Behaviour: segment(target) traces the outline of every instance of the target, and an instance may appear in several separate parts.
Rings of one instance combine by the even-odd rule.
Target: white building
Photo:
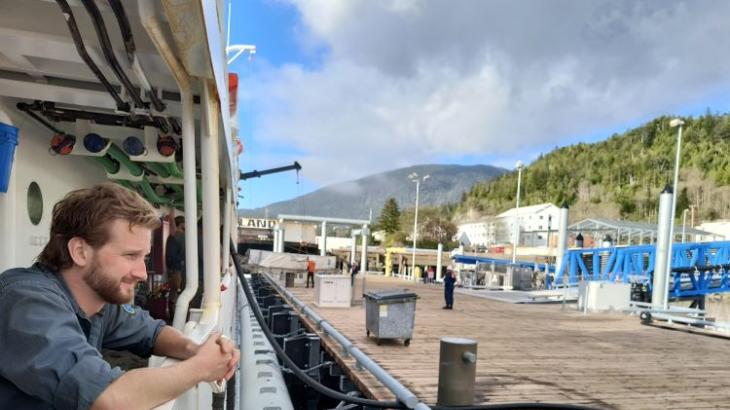
[[[465,234],[469,246],[490,246],[496,243],[497,218],[493,217],[486,217],[477,221],[469,222],[462,224],[458,226],[456,236],[457,240],[461,240]]]
[[[460,240],[466,238],[471,246],[491,246],[497,244],[505,244],[513,242],[515,215],[519,217],[520,244],[528,246],[547,246],[548,231],[557,231],[560,209],[549,202],[543,204],[521,207],[518,212],[513,208],[494,217],[486,217],[479,220],[465,223],[458,226],[457,230],[456,239]]]
[[[241,240],[254,239],[265,240],[273,238],[273,228],[280,222],[275,219],[239,217],[238,221],[239,235]],[[312,244],[316,242],[316,234],[317,224],[307,223],[301,223],[297,221],[285,221],[279,224],[284,229],[286,242],[295,242]]]
[[[547,246],[547,234],[549,230],[555,231],[558,226],[560,208],[551,203],[540,204],[522,207],[518,210],[514,208],[497,215],[502,229],[497,229],[496,239],[497,243],[510,243],[513,241],[514,229],[514,225],[519,219],[519,230],[521,238],[520,243],[532,246]]]
[[[710,222],[704,222],[694,228],[713,234],[711,235],[702,235],[697,239],[700,241],[710,241],[725,240],[730,239],[730,220],[725,219],[723,220],[718,220]]]

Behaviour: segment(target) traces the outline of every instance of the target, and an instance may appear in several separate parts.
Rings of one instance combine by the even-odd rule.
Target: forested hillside
[[[669,127],[670,117],[660,117],[644,125],[598,143],[590,144],[582,143],[558,149],[541,156],[523,170],[521,204],[527,205],[545,202],[561,203],[566,202],[571,206],[571,221],[590,216],[650,221],[656,221],[658,195],[664,186],[672,183],[677,129]],[[694,206],[697,219],[730,218],[730,115],[707,114],[697,118],[685,118],[681,155],[680,190],[677,202],[677,217],[681,218],[683,210]],[[514,206],[517,172],[511,172],[488,182],[476,184],[463,198],[457,209],[457,220],[471,219],[478,215],[496,214]]]

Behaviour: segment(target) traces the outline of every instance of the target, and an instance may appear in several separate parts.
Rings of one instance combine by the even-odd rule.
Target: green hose
[[[116,183],[130,190],[135,191],[136,191],[135,187],[134,186],[130,181],[126,180],[114,180]]]
[[[126,167],[134,177],[143,175],[143,169],[137,164],[130,160],[128,156],[117,146],[115,144],[111,144],[108,151],[108,155],[115,160]]]
[[[155,162],[146,162],[145,165],[152,171],[156,173],[159,177],[163,178],[167,178],[171,175],[167,168],[163,164]]]
[[[116,174],[119,170],[120,167],[119,163],[109,157],[110,156],[105,155],[100,157],[94,157],[95,160],[105,169],[108,174]]]
[[[162,164],[165,168],[169,174],[171,176],[177,178],[183,178],[184,176],[182,171],[178,167],[176,162],[171,162],[167,163]]]
[[[168,205],[172,204],[172,200],[167,198],[161,197],[156,193],[145,176],[140,183],[143,191],[147,200],[156,205]]]

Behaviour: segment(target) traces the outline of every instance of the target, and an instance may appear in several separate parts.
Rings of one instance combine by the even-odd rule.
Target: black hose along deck
[[[275,336],[276,342],[300,369],[304,370],[311,377],[326,387],[354,397],[362,397],[362,393],[328,353],[323,349],[320,338],[305,322],[301,320],[299,315],[278,293],[272,285],[260,274],[251,274],[251,285],[256,299],[266,323],[259,324],[269,328]],[[335,408],[344,404],[340,401],[321,394],[307,385],[285,367],[280,358],[279,363],[282,368],[286,384],[295,409],[316,409]],[[347,408],[356,409],[365,407],[355,404],[346,404]]]

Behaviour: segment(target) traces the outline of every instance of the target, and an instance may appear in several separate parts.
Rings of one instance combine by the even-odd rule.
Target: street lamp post
[[[674,240],[674,223],[676,215],[676,200],[679,192],[678,185],[678,179],[680,164],[681,143],[684,121],[680,119],[676,118],[670,121],[670,127],[678,127],[675,162],[673,186],[673,192],[671,208],[671,215],[669,231],[669,251],[667,252],[666,275],[666,286],[669,286],[672,267],[672,251],[671,246]],[[667,309],[668,302],[668,298],[664,298],[664,309]]]
[[[519,241],[519,211],[520,197],[521,177],[523,166],[522,161],[517,161],[516,166],[518,173],[517,189],[516,200],[515,217],[514,228],[514,236],[512,254],[512,264],[516,264],[516,254],[517,248]]]
[[[413,239],[413,243],[411,269],[411,279],[416,280],[415,274],[416,272],[416,254],[417,232],[417,226],[418,214],[419,200],[420,184],[421,180],[425,182],[431,175],[426,175],[420,180],[417,173],[413,172],[407,177],[412,181],[416,183],[416,192],[415,207],[414,220]]]
[[[686,240],[685,238],[687,237],[685,236],[686,230],[686,226],[687,212],[690,210],[688,209],[684,209],[683,212],[683,218],[682,231],[681,240],[683,244]]]

